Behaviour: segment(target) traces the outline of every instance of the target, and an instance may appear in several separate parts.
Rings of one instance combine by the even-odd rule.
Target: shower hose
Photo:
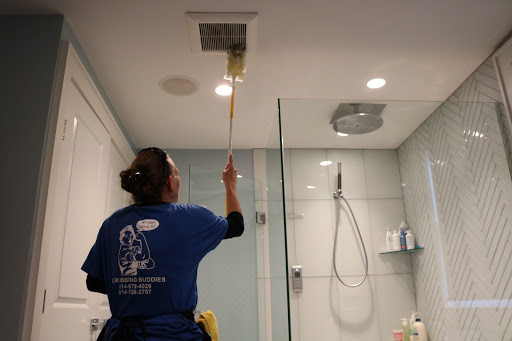
[[[335,273],[339,281],[344,285],[348,287],[357,287],[361,285],[366,279],[368,275],[368,258],[367,253],[363,239],[358,225],[353,212],[349,204],[345,198],[341,195],[339,195],[336,200],[338,204],[337,211],[336,220],[336,224],[335,237],[333,251],[333,265]],[[336,254],[338,235],[340,221],[341,203],[342,198],[346,204],[351,214],[353,220],[356,226],[357,232],[362,245],[365,257],[365,274],[363,279],[359,282],[355,284],[348,284],[343,281],[338,273],[336,263]]]

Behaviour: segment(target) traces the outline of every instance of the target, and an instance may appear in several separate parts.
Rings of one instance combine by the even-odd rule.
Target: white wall
[[[304,219],[287,219],[289,265],[303,265],[303,292],[297,293],[290,291],[292,341],[329,340],[393,340],[392,330],[401,327],[400,318],[409,318],[415,308],[415,297],[410,258],[409,254],[378,255],[385,247],[385,234],[388,228],[396,229],[405,216],[397,155],[396,150],[348,150],[293,149],[285,151],[285,184],[287,213],[304,214]],[[359,288],[348,288],[340,284],[334,274],[332,257],[336,217],[335,202],[332,196],[337,187],[337,161],[342,161],[343,194],[353,209],[366,246],[369,262],[369,277]],[[337,251],[337,271],[348,284],[358,282],[364,273],[364,258],[355,227],[349,220],[349,213],[345,208],[342,212]],[[320,162],[326,160],[333,161],[329,167],[321,166]],[[307,186],[315,186],[310,190]]]

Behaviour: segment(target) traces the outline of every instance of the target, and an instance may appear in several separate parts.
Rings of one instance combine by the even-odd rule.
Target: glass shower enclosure
[[[199,299],[195,316],[210,309],[214,313],[219,323],[219,334],[222,339],[228,341],[244,340],[251,341],[259,341],[265,319],[260,319],[259,312],[265,310],[262,291],[263,287],[259,286],[258,275],[262,271],[257,269],[262,266],[258,260],[258,241],[257,234],[259,229],[256,223],[256,211],[261,209],[261,185],[260,181],[241,176],[238,180],[237,190],[245,221],[245,229],[243,237],[225,240],[200,263],[198,274],[198,285]],[[190,203],[204,206],[218,215],[225,216],[225,189],[217,170],[210,170],[195,166],[190,166],[190,178],[189,199]]]

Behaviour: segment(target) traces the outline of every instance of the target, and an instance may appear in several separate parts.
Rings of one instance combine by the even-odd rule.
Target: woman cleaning
[[[218,216],[206,208],[196,205],[178,204],[180,183],[179,172],[172,159],[161,149],[153,147],[141,150],[129,169],[120,173],[122,188],[132,194],[134,204],[117,211],[103,222],[96,241],[81,269],[87,273],[87,286],[89,290],[107,294],[112,315],[104,327],[103,340],[134,340],[161,341],[182,340],[199,341],[203,339],[203,333],[194,320],[193,312],[197,303],[197,270],[200,262],[206,254],[216,248],[222,240],[242,235],[244,228],[243,216],[237,194],[237,174],[231,153],[222,175],[226,191],[226,218]]]

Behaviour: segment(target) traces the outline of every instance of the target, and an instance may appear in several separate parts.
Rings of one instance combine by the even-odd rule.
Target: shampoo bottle
[[[387,229],[386,238],[386,250],[389,251],[393,251],[393,245],[392,234],[390,228]]]
[[[397,231],[395,230],[394,229],[392,237],[393,245],[393,251],[399,251],[401,250],[400,237]]]
[[[428,339],[425,325],[421,322],[419,315],[419,313],[415,313],[416,321],[413,326],[413,340],[416,341],[428,341]]]
[[[414,237],[411,231],[409,230],[408,229],[406,236],[407,251],[408,250],[416,249],[415,248],[415,242]]]

